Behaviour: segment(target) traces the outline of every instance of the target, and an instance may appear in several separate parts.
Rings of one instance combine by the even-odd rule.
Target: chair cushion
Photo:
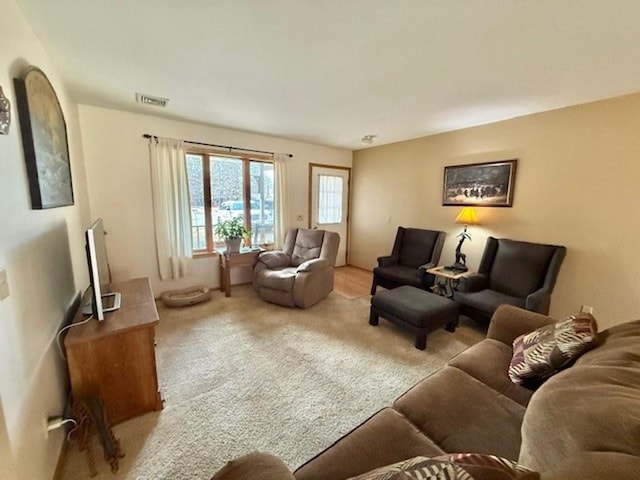
[[[596,338],[597,326],[595,319],[588,313],[580,313],[565,320],[541,327],[529,333],[517,337],[513,342],[513,356],[508,371],[509,376],[514,383],[523,384],[528,379],[545,379],[557,372],[566,365],[586,351]]]
[[[490,274],[490,281],[489,288],[509,296],[523,298],[542,287],[550,261],[557,248],[553,246],[500,239]]]
[[[498,306],[505,304],[516,306],[521,308],[525,308],[525,299],[511,296],[492,290],[487,289],[474,292],[462,292],[458,291],[454,292],[454,301],[462,305],[486,312],[489,314],[493,313]]]
[[[405,229],[401,248],[399,254],[399,264],[406,267],[414,269],[431,261],[434,246],[440,232],[420,229],[407,228]]]
[[[272,289],[286,291],[288,292],[293,290],[293,286],[296,275],[296,268],[292,267],[289,267],[277,270],[264,269],[256,274],[256,278],[258,285]]]
[[[395,283],[393,284],[409,285],[420,288],[422,285],[422,279],[420,271],[414,268],[410,268],[397,264],[385,267],[376,267],[373,271],[375,277]],[[380,282],[384,287],[384,282]]]
[[[324,230],[298,229],[293,250],[291,257],[291,263],[293,266],[297,266],[308,260],[318,258],[320,254],[324,236]]]

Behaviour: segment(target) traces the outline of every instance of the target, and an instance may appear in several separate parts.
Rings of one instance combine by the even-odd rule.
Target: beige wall
[[[5,0],[0,7],[0,84],[12,104],[13,123],[9,135],[0,137],[0,266],[7,269],[10,296],[0,303],[0,428],[2,478],[51,479],[63,440],[61,429],[47,437],[44,426],[46,416],[62,414],[66,398],[64,362],[57,352],[55,337],[66,312],[81,288],[89,283],[84,253],[83,226],[86,222],[88,209],[76,106],[65,93],[55,67],[13,0]],[[46,73],[58,95],[67,122],[75,205],[47,210],[32,210],[31,206],[12,79],[20,74],[28,65],[35,65]],[[4,464],[7,456],[12,457],[11,464]]]
[[[220,286],[218,257],[199,258],[193,261],[193,275],[178,281],[161,281],[158,274],[154,235],[148,141],[141,136],[146,133],[168,137],[268,151],[292,153],[294,157],[289,161],[288,226],[307,227],[308,163],[319,163],[351,167],[352,151],[309,144],[231,130],[90,106],[79,105],[91,214],[93,218],[102,217],[108,232],[107,245],[111,269],[114,280],[146,276],[150,277],[155,294],[159,295],[164,291],[196,285],[204,285],[215,288]],[[250,271],[232,271],[232,283],[250,281]],[[303,215],[303,221],[296,221],[296,215]]]
[[[375,267],[377,255],[389,254],[397,225],[439,229],[448,233],[440,263],[452,263],[461,226],[452,223],[460,207],[441,206],[444,166],[494,160],[519,158],[513,208],[479,208],[478,212],[482,226],[469,227],[474,240],[465,243],[463,250],[472,269],[477,268],[487,235],[531,241],[566,245],[568,251],[552,300],[551,315],[559,317],[575,312],[582,304],[593,306],[601,327],[640,318],[640,221],[640,94],[528,116],[498,123],[355,152],[350,263],[365,268]]]

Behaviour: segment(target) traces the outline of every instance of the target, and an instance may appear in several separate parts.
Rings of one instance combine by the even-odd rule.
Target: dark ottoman
[[[441,327],[446,326],[447,331],[454,332],[458,322],[458,304],[446,298],[412,286],[402,286],[395,289],[383,291],[375,294],[371,299],[370,320],[370,325],[378,325],[378,318],[382,317],[400,326],[408,329],[416,333],[415,347],[421,350],[425,349],[427,334]]]

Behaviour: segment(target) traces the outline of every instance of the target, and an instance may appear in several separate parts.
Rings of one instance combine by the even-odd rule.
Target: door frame
[[[350,215],[351,217],[351,195],[352,167],[336,165],[315,163],[308,163],[308,215],[307,228],[312,228],[311,224],[312,216],[313,216],[312,207],[313,202],[312,195],[313,167],[325,168],[341,170],[346,170],[348,173],[347,189],[348,187],[347,204],[346,231],[345,248],[345,266],[348,265],[349,247]]]

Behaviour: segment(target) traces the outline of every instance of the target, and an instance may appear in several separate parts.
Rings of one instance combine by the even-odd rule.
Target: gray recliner
[[[488,321],[500,304],[508,304],[546,315],[549,310],[551,296],[561,265],[566,254],[565,246],[542,244],[488,237],[478,272],[462,279],[452,299],[459,305],[460,313],[481,321]]]
[[[322,230],[300,229],[294,228],[287,232],[284,245],[282,251],[272,251],[262,252],[259,256],[253,271],[253,287],[263,300],[268,302],[291,307],[309,308],[324,298],[333,290],[334,282],[334,270],[340,238],[337,233]]]

